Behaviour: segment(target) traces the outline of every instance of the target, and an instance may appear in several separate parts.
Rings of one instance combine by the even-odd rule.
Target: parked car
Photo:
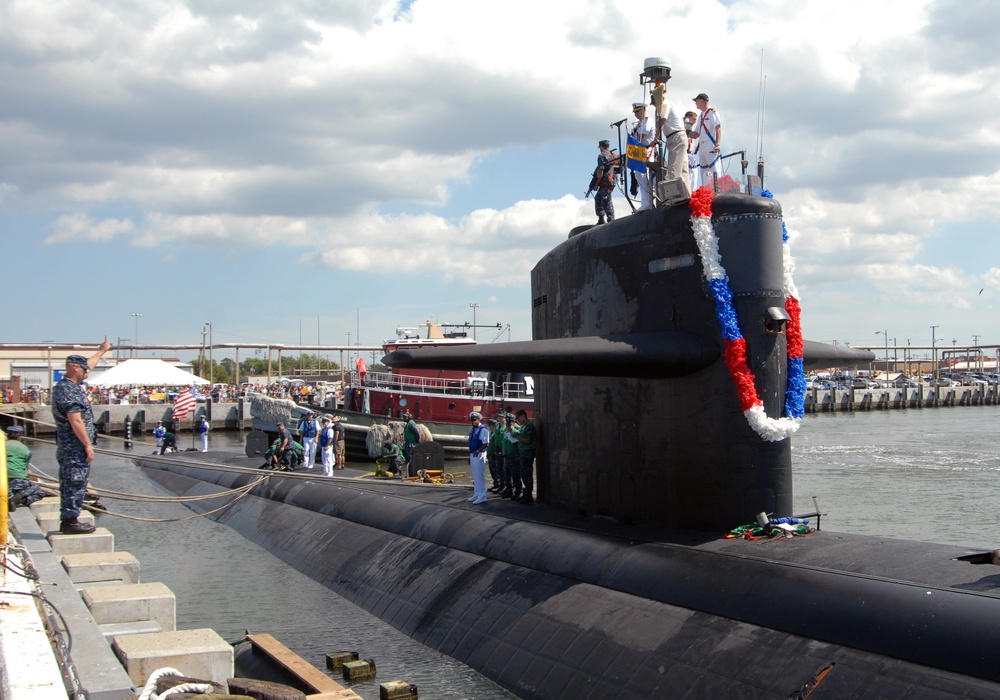
[[[931,386],[942,387],[951,387],[958,386],[961,384],[955,380],[948,377],[940,377],[936,380],[932,379],[930,383]]]
[[[905,378],[900,377],[893,381],[893,386],[897,388],[915,388],[919,387],[919,383],[913,379]]]

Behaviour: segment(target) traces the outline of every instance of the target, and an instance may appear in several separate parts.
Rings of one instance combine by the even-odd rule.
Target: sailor
[[[324,476],[333,476],[333,471],[335,463],[333,451],[334,443],[334,431],[332,425],[332,419],[330,415],[324,415],[322,418],[322,427],[319,433],[318,440],[320,450]]]
[[[658,126],[660,138],[663,139],[666,151],[663,177],[665,182],[676,181],[680,183],[679,199],[689,199],[691,193],[687,152],[688,140],[683,119],[676,104],[669,100],[665,99],[665,85],[660,85],[654,91],[653,97],[657,104],[660,121]]]
[[[164,435],[166,434],[166,428],[163,426],[162,421],[157,421],[157,426],[153,429],[152,433],[156,441],[157,453],[162,448]]]
[[[688,159],[690,188],[692,192],[698,189],[701,185],[701,171],[699,165],[698,147],[699,141],[699,136],[695,128],[698,117],[697,113],[693,111],[687,111],[684,116],[684,122],[688,140]]]
[[[394,476],[402,476],[402,472],[405,466],[405,460],[402,449],[390,439],[387,439],[383,445],[382,456],[386,461],[388,469]]]
[[[502,427],[495,418],[491,418],[487,420],[487,425],[490,435],[487,453],[489,473],[490,473],[491,485],[486,491],[496,493],[500,491],[500,480],[502,464],[502,445],[499,440],[502,438]]]
[[[166,454],[172,452],[177,452],[176,438],[173,432],[166,431],[162,439],[162,443],[159,449],[159,454]]]
[[[485,479],[485,457],[489,442],[489,431],[482,423],[482,415],[478,412],[472,412],[469,417],[472,426],[469,434],[468,441],[471,468],[473,473],[474,485],[474,492],[472,497],[468,499],[474,505],[485,503],[487,499],[487,493]]]
[[[515,485],[519,477],[521,494],[517,502],[530,505],[533,501],[532,493],[533,485],[533,464],[538,443],[536,428],[532,421],[528,419],[525,409],[519,409],[515,415],[515,423],[511,430],[511,434],[518,444],[518,474],[515,478]]]
[[[11,513],[19,506],[28,506],[44,497],[39,485],[28,478],[28,468],[31,457],[31,450],[21,441],[25,430],[19,425],[13,425],[6,428],[6,453],[8,488],[8,509]]]
[[[67,357],[64,376],[53,389],[51,411],[57,427],[57,460],[59,464],[60,490],[60,534],[87,534],[94,531],[94,525],[77,522],[86,492],[97,435],[90,403],[81,385],[90,370],[111,347],[106,337],[93,356],[89,358],[75,354]]]
[[[276,454],[282,467],[286,468],[290,468],[294,455],[294,443],[292,439],[290,431],[285,426],[284,421],[279,420],[276,426],[278,431],[278,439],[279,443]]]
[[[410,413],[407,409],[402,416],[405,423],[403,434],[404,448],[404,452],[407,463],[411,461],[413,448],[420,442],[420,436],[418,428]]]
[[[614,169],[619,159],[610,150],[610,140],[600,140],[599,145],[600,152],[597,160],[597,164],[591,184],[591,189],[595,191],[595,212],[598,218],[597,224],[614,221],[615,216],[612,196],[614,189]]]
[[[699,136],[698,154],[702,185],[709,181],[709,172],[714,173],[717,178],[721,176],[722,172],[720,159],[721,153],[722,124],[720,116],[709,104],[709,96],[705,93],[699,93],[693,100],[700,113],[695,130]]]
[[[205,415],[202,415],[198,425],[198,429],[200,436],[202,447],[201,452],[207,452],[208,444],[208,435],[210,427]]]
[[[503,462],[501,472],[501,489],[499,493],[501,498],[517,500],[521,495],[521,488],[519,478],[519,457],[518,442],[509,438],[513,426],[515,416],[511,413],[506,413],[502,441]]]
[[[647,149],[647,163],[655,161],[656,145],[656,127],[654,118],[647,115],[647,109],[644,102],[634,102],[632,106],[634,115],[638,121],[633,126],[631,136]],[[650,209],[652,200],[650,178],[648,166],[640,171],[633,171],[637,182],[640,199],[639,211]]]
[[[313,411],[307,411],[304,419],[300,422],[298,427],[302,441],[305,456],[306,468],[312,469],[315,461],[315,457],[317,446],[316,438],[318,433],[318,428]]]

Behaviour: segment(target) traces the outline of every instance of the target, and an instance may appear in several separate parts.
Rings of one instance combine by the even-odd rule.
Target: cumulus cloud
[[[116,236],[129,233],[134,227],[132,220],[106,219],[97,222],[85,214],[62,215],[54,222],[53,227],[54,232],[42,242],[45,246],[63,243],[75,244],[87,241],[104,243],[111,242]]]
[[[1000,94],[989,0],[894,0],[864,4],[864,18],[840,5],[800,0],[666,0],[639,12],[626,0],[509,1],[500,6],[427,0],[287,0],[188,0],[37,2],[13,0],[0,5],[0,77],[6,89],[0,108],[0,214],[29,221],[49,249],[81,240],[194,259],[233,241],[250,250],[290,249],[302,270],[375,271],[387,265],[403,274],[432,266],[444,282],[509,289],[524,284],[535,261],[573,226],[593,220],[592,203],[580,197],[595,157],[594,144],[640,94],[637,78],[645,56],[667,56],[674,67],[667,95],[686,111],[694,94],[707,91],[723,117],[725,149],[744,149],[752,167],[763,156],[768,186],[781,201],[792,230],[801,289],[827,295],[815,301],[824,317],[849,300],[836,285],[846,279],[874,298],[906,299],[915,305],[963,307],[973,287],[993,289],[996,274],[960,261],[937,259],[945,232],[997,220],[1000,197]]]

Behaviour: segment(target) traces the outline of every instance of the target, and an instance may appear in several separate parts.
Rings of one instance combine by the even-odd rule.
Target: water
[[[247,631],[270,634],[317,667],[325,670],[326,653],[349,650],[376,661],[378,672],[376,679],[349,684],[365,700],[379,700],[379,683],[400,679],[416,685],[422,698],[500,700],[517,698],[480,674],[454,660],[420,644],[297,571],[227,527],[206,518],[167,523],[150,523],[101,516],[100,524],[114,531],[116,550],[130,552],[141,561],[141,580],[164,582],[177,597],[177,625],[179,629],[212,628],[229,642],[242,638]],[[91,484],[118,491],[161,496],[166,494],[127,459],[98,455],[92,470]],[[117,500],[104,500],[110,511],[147,518],[185,518],[193,512],[179,503],[140,503]],[[56,471],[53,447],[33,442],[33,463],[52,476]],[[220,433],[212,434],[212,449],[242,450],[244,435]],[[343,685],[349,685],[337,675],[330,674]],[[135,453],[147,453],[147,448],[136,448]],[[111,448],[110,440],[100,446]]]
[[[993,549],[1000,547],[1000,448],[997,444],[997,433],[1000,428],[1000,406],[988,406],[808,415],[793,442],[794,507],[797,514],[814,510],[810,496],[818,496],[821,510],[829,514],[822,522],[823,529]]]
[[[917,410],[809,415],[793,441],[796,513],[812,511],[811,496],[816,495],[824,512],[823,529],[995,549],[1000,528],[1000,454],[995,435],[1000,424],[1000,407],[959,407]],[[177,595],[179,628],[211,627],[230,642],[243,636],[245,630],[270,633],[318,667],[325,668],[325,653],[353,649],[378,662],[378,678],[352,686],[366,700],[378,699],[378,683],[398,679],[416,684],[425,698],[486,700],[516,698],[469,668],[419,644],[298,572],[226,527],[204,518],[166,524],[101,518],[115,532],[117,549],[131,552],[141,560],[143,581],[164,581]],[[133,493],[164,494],[127,459],[99,455],[91,480],[99,486]],[[183,518],[192,512],[180,504],[107,501],[111,510],[151,518]],[[212,448],[241,450],[244,435],[220,433],[212,435]],[[35,443],[35,464],[55,474],[52,447]]]

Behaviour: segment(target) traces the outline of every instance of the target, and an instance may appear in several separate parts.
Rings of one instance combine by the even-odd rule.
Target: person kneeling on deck
[[[285,426],[283,421],[277,422],[278,434],[278,440],[279,444],[277,448],[276,454],[279,465],[277,468],[290,471],[302,461],[302,453],[303,447],[293,440],[290,432]]]
[[[176,438],[173,432],[165,431],[160,441],[160,445],[158,453],[161,455],[169,453],[177,452]]]
[[[28,467],[31,457],[31,451],[22,441],[24,431],[20,425],[14,425],[6,428],[7,441],[6,446],[7,475],[8,479],[8,512],[14,512],[18,506],[29,506],[45,496],[38,484],[28,479]]]
[[[386,463],[388,471],[394,476],[401,476],[406,464],[406,462],[403,451],[398,445],[389,440],[384,443],[382,454],[382,458]]]

